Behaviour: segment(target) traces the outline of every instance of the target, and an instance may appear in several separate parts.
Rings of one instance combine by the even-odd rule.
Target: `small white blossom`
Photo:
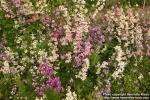
[[[127,60],[123,51],[121,47],[122,46],[116,46],[115,48],[117,56],[116,55],[117,67],[116,69],[112,75],[112,76],[114,79],[119,78],[123,76],[123,72],[125,67],[127,64],[126,60]]]
[[[95,67],[97,67],[97,71],[96,74],[100,74],[100,72],[102,68],[106,68],[108,66],[108,62],[104,61],[101,65],[99,64]]]
[[[83,67],[82,68],[78,75],[76,75],[76,78],[79,78],[84,81],[85,80],[87,76],[87,72],[90,64],[89,59],[86,58],[84,61]]]
[[[11,73],[10,72],[9,65],[8,61],[4,61],[3,66],[1,69],[1,71],[5,74]]]
[[[71,91],[71,87],[69,86],[68,85],[67,90],[66,96],[65,100],[77,100],[77,96],[76,93]]]

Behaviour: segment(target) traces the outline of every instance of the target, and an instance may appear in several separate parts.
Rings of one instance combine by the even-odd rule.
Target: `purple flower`
[[[37,87],[37,85],[35,86],[37,94],[40,96],[43,96],[44,95],[44,91],[47,89],[54,89],[55,92],[63,92],[64,91],[62,85],[61,87],[61,82],[59,77],[56,77],[54,76],[52,67],[49,63],[47,59],[44,59],[42,63],[39,65],[39,69],[41,70],[41,74],[43,74],[45,78],[46,79],[47,79],[43,84],[39,84]]]
[[[89,40],[91,44],[91,45],[95,45],[99,48],[101,48],[103,45],[104,40],[105,42],[104,36],[100,30],[98,26],[94,26],[96,27],[91,27],[89,30],[90,33]]]
[[[85,53],[84,55],[85,50],[85,46],[84,42],[80,42],[77,46],[77,53],[75,59],[76,65],[77,67],[82,65],[83,61],[85,57]]]
[[[84,57],[83,53],[78,54],[75,58],[76,64],[78,66],[82,65],[84,58]]]
[[[48,79],[45,84],[47,88],[53,88],[55,92],[63,92],[63,87],[61,86],[61,82],[59,77],[52,77]]]
[[[93,27],[90,31],[92,32],[92,33],[100,31],[98,26]]]

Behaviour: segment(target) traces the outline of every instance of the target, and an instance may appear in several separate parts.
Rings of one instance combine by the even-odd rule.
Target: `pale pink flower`
[[[72,40],[72,34],[73,33],[69,32],[67,33],[66,34],[66,38],[70,43]]]
[[[90,42],[88,41],[89,42],[85,42],[85,53],[84,51],[85,56],[89,55],[91,52],[91,50],[92,46]]]
[[[19,0],[12,0],[13,4],[17,7],[21,7],[20,6],[21,1]]]

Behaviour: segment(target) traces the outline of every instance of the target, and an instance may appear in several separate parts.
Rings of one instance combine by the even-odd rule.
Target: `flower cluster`
[[[93,14],[92,17],[94,19],[98,13],[100,11],[104,8],[105,2],[107,0],[98,0],[96,4],[96,9]]]
[[[50,65],[46,59],[39,65],[39,71],[40,69],[42,76],[43,74],[45,79],[46,77],[46,81],[44,83],[40,84],[34,84],[35,90],[39,96],[44,96],[44,92],[46,89],[53,88],[55,92],[63,92],[64,91],[62,85],[61,87],[61,83],[60,78],[55,76],[51,65]],[[32,71],[33,77],[34,75]]]
[[[97,50],[98,49],[101,49],[103,46],[104,41],[105,43],[105,39],[103,34],[100,30],[98,26],[93,26],[95,27],[91,27],[90,30],[90,35],[89,40],[92,45],[96,45]]]
[[[115,58],[117,62],[117,66],[116,64],[117,67],[115,71],[112,75],[113,78],[115,79],[119,77],[119,78],[123,76],[123,73],[125,68],[127,64],[126,60],[127,60],[125,56],[125,54],[122,49],[121,46],[117,46],[115,47],[116,53],[116,58]]]
[[[120,41],[120,42],[124,44],[123,47],[127,49],[125,51],[128,56],[128,58],[132,57],[134,55],[138,56],[142,56],[143,54],[143,43],[142,45],[143,38],[142,25],[139,24],[141,24],[139,15],[138,13],[134,13],[130,10],[132,9],[128,9],[126,13],[123,9],[124,8],[120,8],[117,6],[113,8],[115,10],[113,11],[108,11],[105,18],[106,22],[104,23],[107,23],[106,33],[110,32],[109,33],[111,37],[113,35],[115,34]],[[134,45],[136,47],[131,47]],[[133,49],[133,48],[137,50],[136,51],[134,50]]]
[[[84,62],[83,66],[81,70],[77,76],[76,74],[76,77],[82,79],[80,80],[85,80],[87,77],[87,73],[90,63],[89,64],[89,59],[85,59]]]
[[[71,92],[71,87],[69,86],[68,85],[66,97],[64,100],[77,100],[77,96],[75,92]]]
[[[97,70],[96,74],[100,74],[102,68],[103,69],[108,69],[108,67],[109,63],[105,61],[100,65],[99,63],[97,66]]]

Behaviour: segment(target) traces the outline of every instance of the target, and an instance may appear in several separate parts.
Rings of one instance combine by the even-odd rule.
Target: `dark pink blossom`
[[[48,28],[50,25],[51,21],[51,17],[49,15],[45,15],[43,19],[43,24],[47,26]]]

